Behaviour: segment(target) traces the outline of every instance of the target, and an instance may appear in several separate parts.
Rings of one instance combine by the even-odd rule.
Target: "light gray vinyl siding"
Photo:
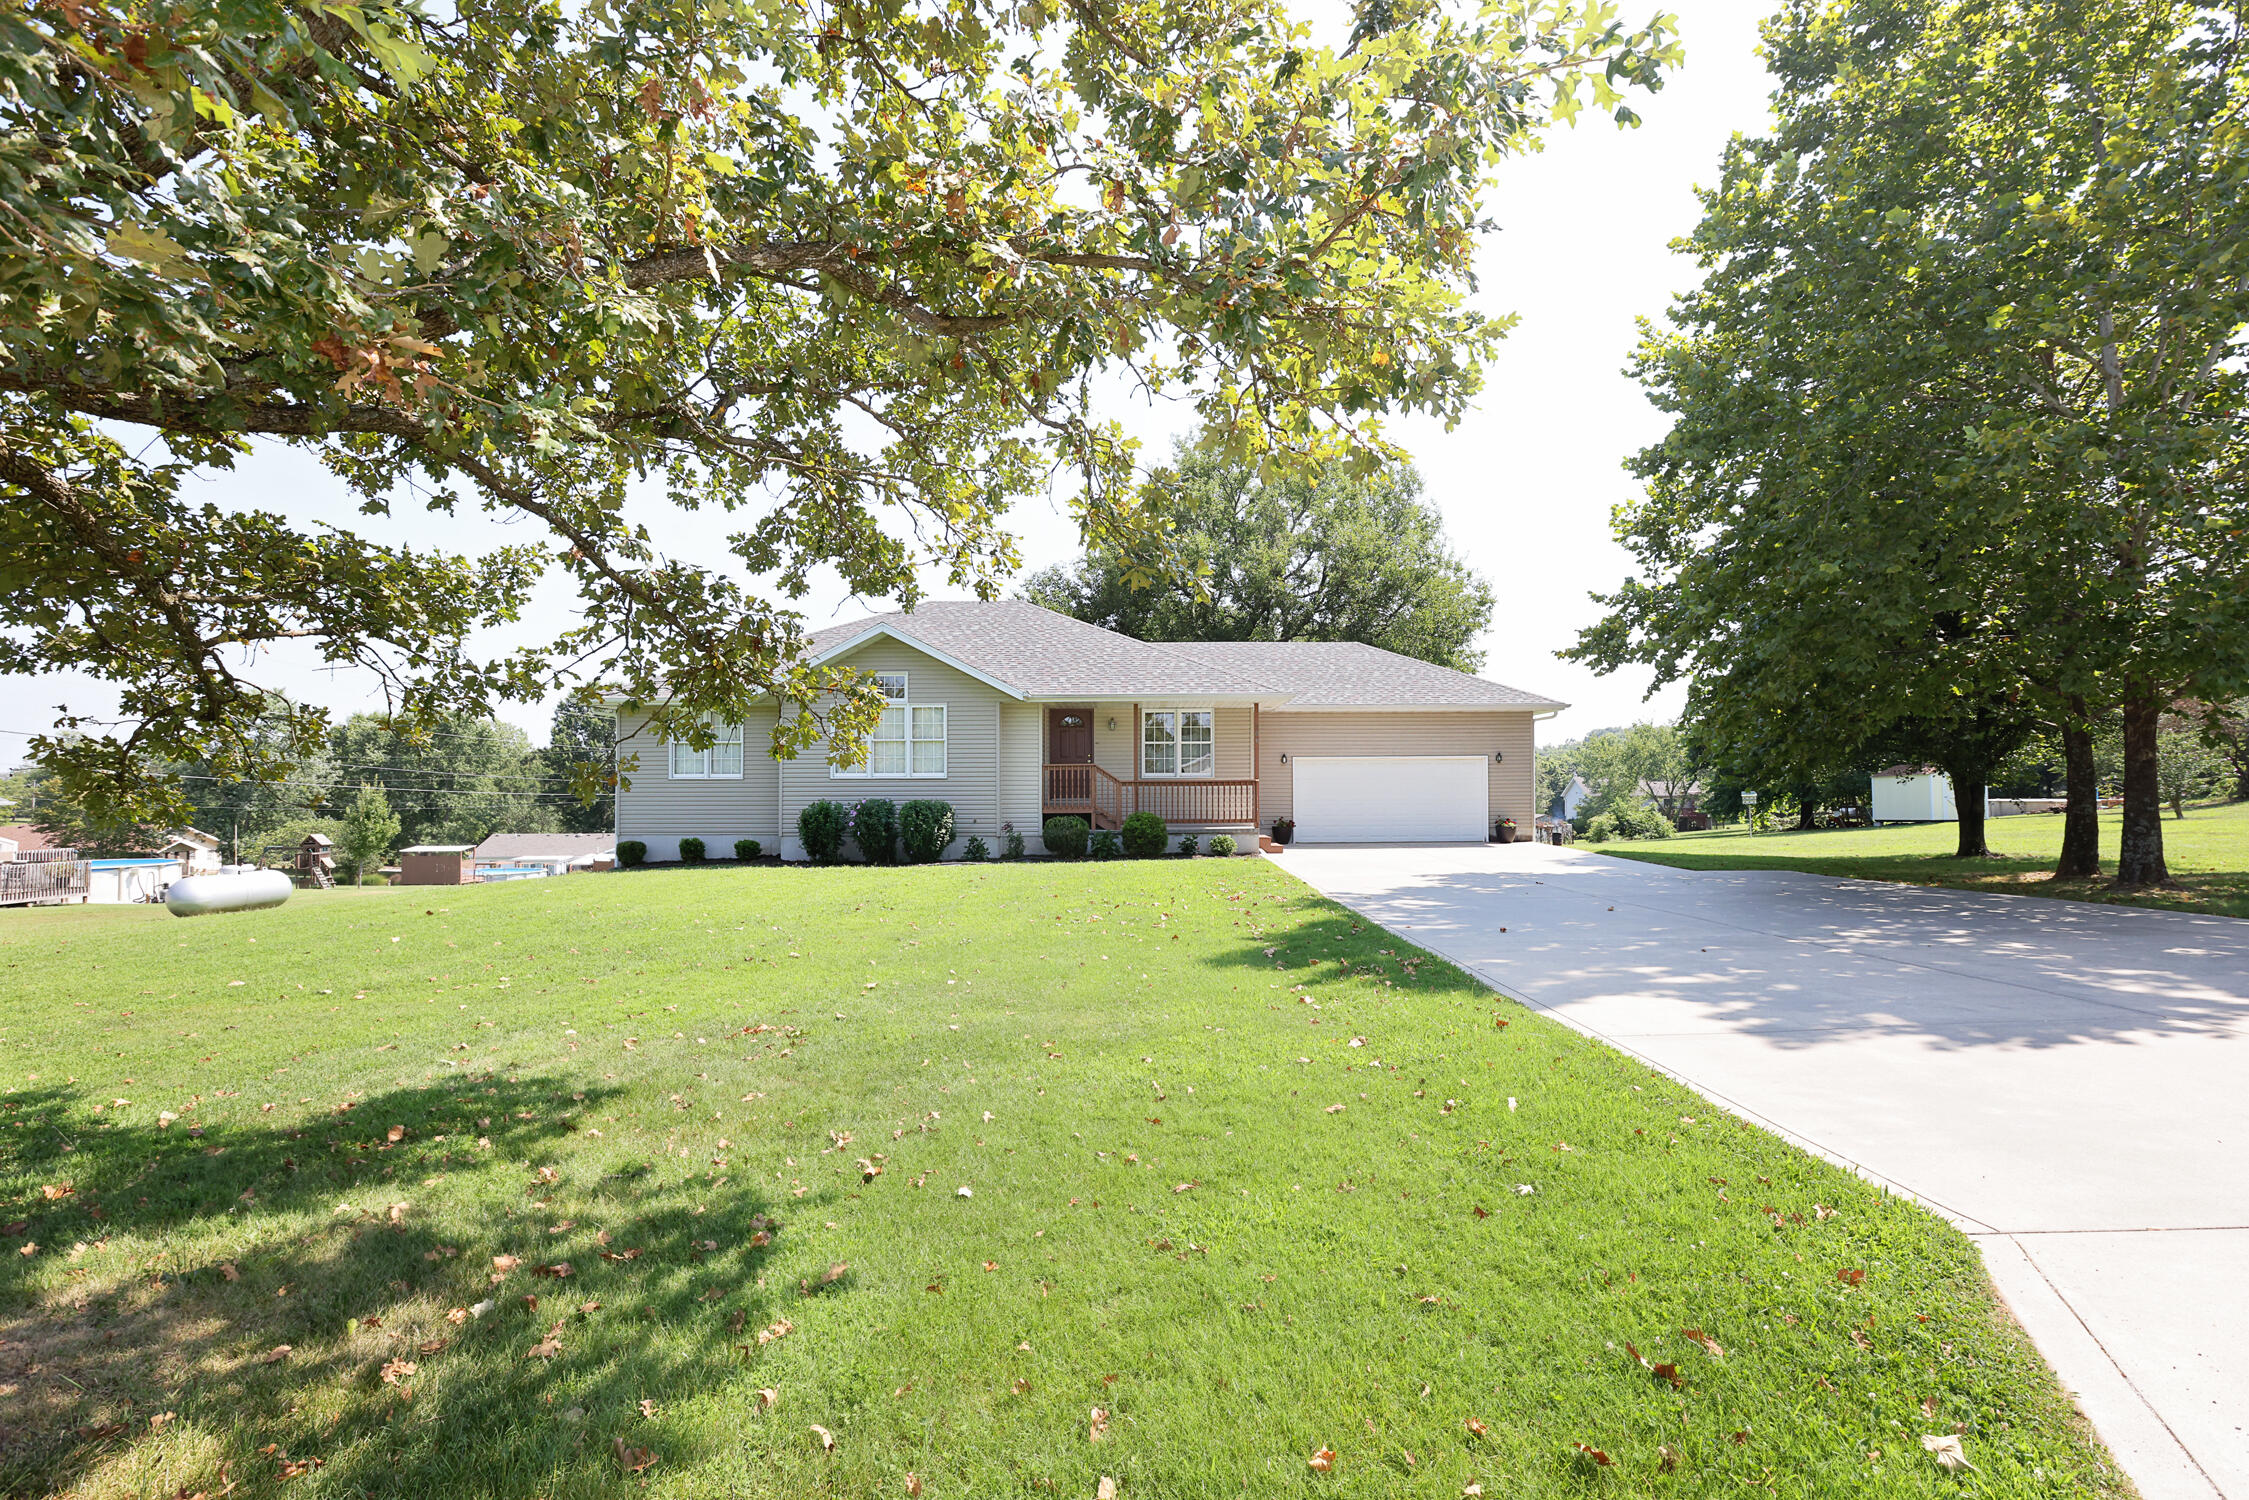
[[[618,790],[616,815],[616,837],[646,842],[653,862],[677,859],[677,840],[685,835],[704,838],[710,858],[731,858],[733,841],[745,837],[760,839],[768,851],[776,851],[780,834],[778,770],[770,752],[770,735],[777,719],[774,709],[755,710],[743,726],[743,776],[739,779],[671,779],[668,746],[653,735],[637,729],[637,719],[620,714],[619,731],[637,730],[618,746],[621,768],[637,757],[637,766],[624,771],[631,784]]]
[[[1002,701],[1000,708],[998,814],[1001,824],[1010,823],[1034,844],[1043,825],[1045,707],[1038,704]],[[995,854],[1001,852],[1003,843],[987,834],[987,841]]]
[[[942,777],[831,775],[825,749],[818,746],[780,767],[780,815],[793,853],[797,818],[804,807],[821,798],[851,803],[878,796],[897,801],[933,799],[949,802],[954,810],[957,855],[959,842],[974,833],[996,849],[1000,822],[1001,707],[1015,702],[999,691],[902,643],[888,638],[872,641],[837,662],[861,671],[907,672],[909,705],[946,707],[946,774]]]
[[[1477,754],[1487,757],[1492,818],[1511,817],[1526,831],[1533,820],[1534,713],[1527,711],[1416,711],[1394,710],[1301,712],[1267,711],[1260,716],[1261,823],[1268,830],[1276,819],[1293,816],[1293,767],[1281,763],[1280,756],[1431,756]],[[1502,761],[1489,762],[1494,751],[1503,753]]]

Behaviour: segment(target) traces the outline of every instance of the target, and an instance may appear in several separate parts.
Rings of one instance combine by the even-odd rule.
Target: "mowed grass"
[[[2120,832],[2120,814],[2101,817],[2103,878],[2056,882],[2050,875],[2063,836],[2060,816],[2026,815],[1989,819],[1987,840],[1996,857],[1982,860],[1954,859],[1958,828],[1950,823],[1811,832],[1778,831],[1754,834],[1731,828],[1681,835],[1672,840],[1589,845],[1604,854],[1693,869],[1787,869],[1827,875],[2149,906],[2249,917],[2249,803],[2187,807],[2185,819],[2163,818],[2166,860],[2178,885],[2170,891],[2125,895],[2109,889]]]
[[[1523,1010],[1254,860],[1060,866],[660,871],[491,887],[302,894],[280,910],[179,921],[154,908],[75,908],[0,917],[0,1219],[0,1490],[20,1495],[828,1496],[1091,1496],[1108,1475],[1124,1500],[1217,1495],[1796,1495],[2092,1495],[2126,1489],[1990,1292],[1970,1243],[1940,1221],[1730,1118],[1643,1067]],[[1959,1431],[1976,1473],[1946,1474],[1920,1437]]]

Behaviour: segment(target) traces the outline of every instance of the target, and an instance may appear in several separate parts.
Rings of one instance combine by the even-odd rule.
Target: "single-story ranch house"
[[[1565,704],[1358,643],[1146,643],[1025,602],[932,602],[816,632],[808,660],[872,673],[891,702],[859,768],[836,770],[818,749],[778,763],[767,750],[774,709],[727,729],[709,751],[665,743],[620,721],[629,782],[616,796],[616,837],[645,843],[650,861],[676,860],[680,837],[701,837],[714,858],[748,837],[792,860],[803,857],[796,820],[814,800],[943,799],[956,811],[954,855],[971,835],[999,853],[1009,824],[1037,851],[1044,819],[1070,813],[1111,829],[1136,810],[1156,812],[1175,833],[1250,835],[1292,818],[1302,842],[1485,841],[1501,818],[1532,826],[1534,723]]]

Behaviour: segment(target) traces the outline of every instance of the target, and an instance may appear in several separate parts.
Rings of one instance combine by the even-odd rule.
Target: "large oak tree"
[[[825,566],[860,594],[913,599],[917,565],[986,593],[1016,560],[1003,509],[1062,475],[1092,541],[1126,541],[1147,529],[1132,447],[1099,398],[1133,386],[1193,400],[1218,448],[1264,464],[1382,456],[1382,413],[1460,414],[1503,327],[1466,305],[1490,170],[1588,102],[1629,120],[1621,95],[1677,60],[1666,21],[1632,30],[1605,0],[1387,3],[1339,46],[1321,44],[1276,0],[499,0],[425,9],[380,0],[45,0],[0,12],[0,665],[0,672],[90,671],[119,685],[125,725],[37,747],[83,793],[150,815],[171,811],[158,763],[187,757],[253,776],[318,743],[319,714],[280,705],[241,663],[283,639],[383,672],[407,721],[546,690],[577,661],[665,729],[693,740],[765,695],[841,708],[781,716],[777,752],[864,729],[877,705],[855,678],[803,670],[791,599]],[[535,523],[540,540],[471,559],[192,500],[186,478],[235,463],[260,438],[311,448],[370,508],[484,509]],[[551,567],[578,583],[582,623],[539,650],[479,661],[464,642]],[[735,514],[728,558],[662,556],[628,499]],[[246,731],[274,711],[295,726],[278,748]]]
[[[2090,833],[2090,723],[2121,709],[2127,754],[2120,882],[2163,881],[2155,724],[2177,691],[2230,692],[2249,659],[2249,563],[2241,331],[2249,314],[2241,17],[2181,0],[1798,0],[1766,28],[1779,128],[1732,144],[1692,241],[1705,278],[1640,352],[1642,378],[1677,419],[1671,436],[1636,460],[1650,493],[1619,520],[1644,576],[1608,599],[1614,612],[1580,649],[1604,665],[1637,659],[1697,681],[1697,703],[1719,722],[1805,751],[1896,743],[1901,725],[1985,763],[2025,709],[2064,727],[2085,835]],[[2088,873],[2092,850],[2080,840],[2064,873]]]

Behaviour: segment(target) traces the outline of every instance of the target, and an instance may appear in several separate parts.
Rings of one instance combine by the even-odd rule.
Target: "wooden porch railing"
[[[1125,782],[1100,767],[1088,764],[1048,764],[1045,768],[1045,815],[1081,815],[1097,828],[1120,828],[1125,817],[1136,811],[1154,812],[1168,825],[1255,827],[1258,819],[1257,783],[1253,780],[1220,780],[1196,777]]]
[[[25,850],[0,862],[0,905],[51,903],[86,897],[89,888],[90,864],[70,849]]]

